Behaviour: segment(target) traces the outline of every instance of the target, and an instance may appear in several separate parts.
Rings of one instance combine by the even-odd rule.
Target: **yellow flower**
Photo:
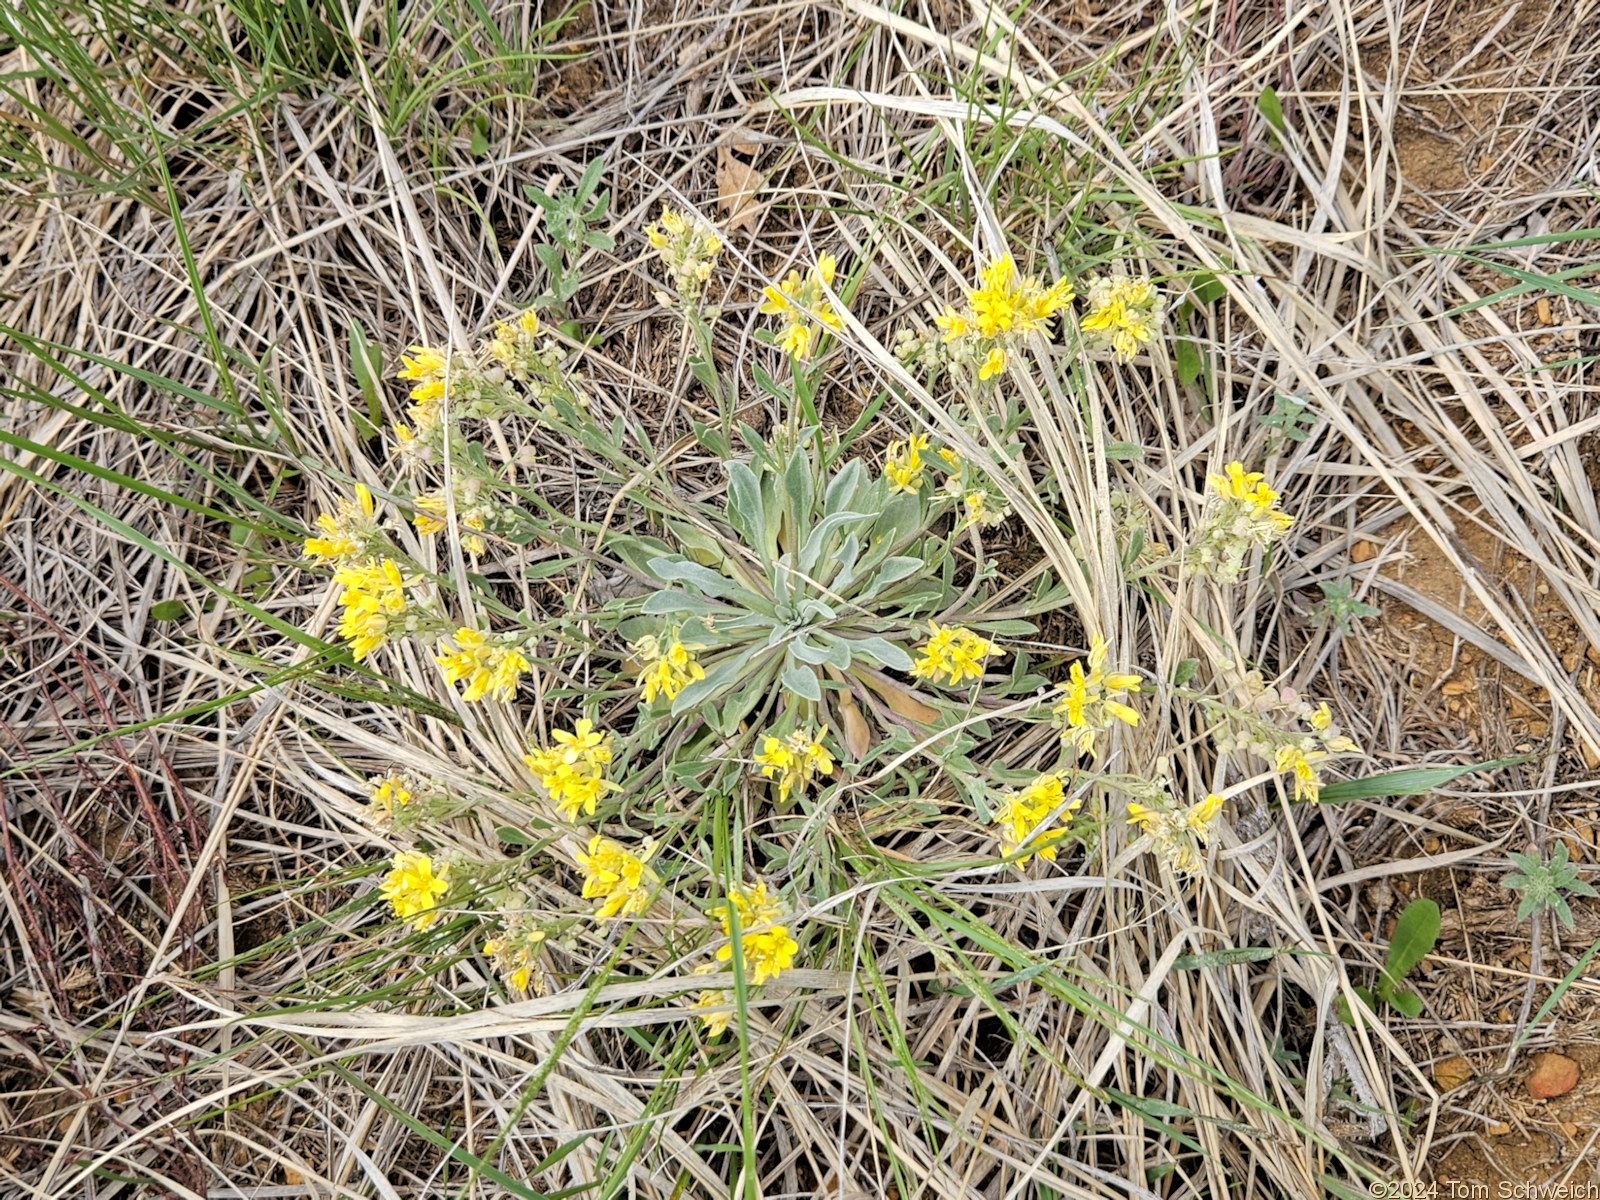
[[[1265,551],[1293,525],[1294,517],[1278,508],[1279,494],[1265,484],[1263,475],[1258,472],[1246,472],[1241,462],[1226,465],[1223,474],[1208,475],[1208,490],[1217,498],[1207,509],[1205,519],[1186,555],[1187,564],[1201,573],[1229,582],[1238,578],[1246,555],[1252,548]]]
[[[1128,821],[1152,836],[1155,851],[1179,873],[1194,874],[1203,866],[1203,848],[1209,844],[1213,824],[1220,813],[1224,802],[1220,794],[1212,793],[1199,803],[1184,809],[1158,808],[1135,803],[1128,804]]]
[[[739,917],[741,929],[747,931],[777,922],[784,914],[784,907],[777,899],[769,895],[766,882],[758,880],[754,885],[737,885],[730,890],[728,899],[710,907],[709,913],[721,921],[724,936],[731,937],[731,924],[728,913],[730,904]]]
[[[441,491],[419,495],[414,502],[418,511],[412,519],[419,535],[431,536],[448,528],[448,500]],[[476,508],[460,506],[457,514],[460,526],[477,532],[462,537],[461,545],[468,553],[482,555],[486,546],[483,538],[475,535],[486,530],[487,522],[483,511]]]
[[[803,279],[797,270],[792,270],[780,284],[763,288],[765,299],[759,310],[762,314],[778,316],[783,322],[778,335],[778,343],[786,352],[801,358],[809,357],[814,343],[814,323],[835,331],[842,329],[842,321],[832,306],[825,289],[832,284],[837,269],[833,254],[823,254]]]
[[[410,347],[408,353],[402,356],[402,368],[397,374],[397,378],[424,384],[444,379],[447,371],[447,357],[443,351],[421,345]]]
[[[912,434],[906,442],[896,441],[888,447],[884,473],[891,482],[891,490],[896,492],[916,493],[923,482],[921,451],[927,448],[928,440],[926,435]]]
[[[334,576],[335,583],[344,589],[337,602],[344,609],[339,626],[340,636],[351,642],[355,658],[359,661],[385,642],[396,617],[404,616],[408,606],[406,590],[414,581],[404,578],[395,562],[385,559],[380,562],[342,568]]]
[[[357,483],[355,487],[355,502],[340,498],[334,514],[319,514],[315,522],[322,531],[322,536],[307,539],[304,544],[304,555],[323,564],[347,563],[363,557],[371,546],[381,541],[382,536],[376,520],[373,497],[364,485]]]
[[[779,975],[792,966],[799,944],[790,936],[786,927],[779,925],[741,938],[744,968],[751,984],[758,986]],[[721,947],[717,954],[719,961],[731,961],[732,946]]]
[[[715,259],[722,247],[720,239],[705,221],[679,212],[664,205],[658,223],[646,227],[645,234],[667,268],[682,305],[691,309],[697,308],[704,283],[709,280]],[[661,303],[671,305],[672,297],[664,293],[656,293]]]
[[[595,732],[591,719],[583,718],[577,722],[573,732],[554,731],[555,747],[534,750],[524,756],[524,761],[539,778],[541,784],[562,811],[566,821],[575,821],[580,810],[593,816],[599,800],[608,791],[620,790],[620,786],[605,780],[604,771],[612,756],[611,735]]]
[[[520,367],[542,331],[541,322],[535,309],[527,309],[510,322],[497,322],[493,336],[485,345],[486,356],[499,362],[508,370]]]
[[[966,679],[981,679],[987,658],[1007,653],[994,643],[969,630],[956,626],[942,626],[930,621],[930,640],[920,648],[922,656],[911,668],[911,675],[938,683],[942,675],[949,677],[944,681],[950,686],[957,686]]]
[[[1007,515],[1008,511],[1004,504],[995,502],[987,489],[976,488],[966,492],[963,498],[967,523],[988,527],[992,527],[1001,523]]]
[[[1147,278],[1115,277],[1111,279],[1092,278],[1087,296],[1088,311],[1079,324],[1089,346],[1107,346],[1113,350],[1118,361],[1126,363],[1152,341],[1161,317],[1162,302],[1152,282]]]
[[[1279,494],[1266,485],[1262,473],[1245,471],[1241,462],[1232,462],[1225,467],[1225,475],[1209,475],[1208,482],[1216,494],[1241,505],[1250,518],[1268,522],[1282,531],[1292,526],[1295,517],[1278,509]]]
[[[947,305],[943,314],[935,317],[935,324],[945,331],[945,342],[954,341],[972,336],[975,331],[973,323],[965,313],[959,311],[952,306]]]
[[[1074,298],[1071,283],[1064,279],[1046,287],[1035,278],[1019,276],[1014,259],[1008,253],[981,271],[979,288],[969,292],[961,310],[950,306],[934,321],[943,332],[943,343],[955,344],[953,356],[975,368],[981,381],[989,379],[1007,369],[1011,354],[1026,335],[1036,332],[1049,336],[1055,315]]]
[[[448,864],[441,864],[436,871],[433,861],[428,855],[416,852],[400,852],[395,855],[380,890],[397,917],[408,922],[415,930],[426,930],[441,916],[435,905],[449,892]]]
[[[748,984],[758,986],[791,967],[799,947],[783,924],[774,924],[783,914],[783,907],[768,896],[765,882],[759,882],[750,887],[737,886],[730,890],[728,900],[712,907],[709,912],[720,919],[724,937],[733,938],[731,912],[736,912],[739,920],[742,961]],[[717,961],[730,962],[734,948],[731,942],[717,951]]]
[[[411,803],[413,794],[407,781],[402,776],[390,775],[374,782],[371,787],[370,800],[372,807],[391,821],[398,810]]]
[[[659,694],[673,701],[689,683],[705,679],[705,672],[694,656],[691,646],[681,642],[674,633],[664,648],[659,638],[648,634],[631,645],[630,649],[642,665],[638,677],[642,700],[647,703],[653,702]]]
[[[974,333],[984,338],[1038,331],[1049,333],[1054,314],[1072,300],[1074,294],[1069,281],[1061,280],[1045,289],[1035,277],[1019,277],[1013,257],[1008,253],[981,271],[979,288],[969,293],[967,311],[954,322],[940,320],[949,340]]]
[[[707,1035],[711,1037],[718,1037],[727,1031],[730,1018],[733,1014],[731,1010],[737,1003],[735,994],[727,989],[710,989],[701,991],[697,1001],[692,1007],[697,1010],[718,1009],[725,1011],[704,1011],[700,1013],[700,1020],[704,1023]]]
[[[1328,758],[1328,752],[1297,745],[1287,745],[1279,748],[1274,769],[1279,772],[1293,772],[1295,787],[1294,797],[1296,801],[1317,802],[1322,784],[1318,765]]]
[[[468,681],[462,699],[471,702],[477,701],[489,694],[502,701],[509,700],[515,693],[520,677],[531,668],[529,660],[517,648],[491,641],[480,631],[460,627],[451,637],[456,647],[453,651],[442,641],[440,647],[443,653],[435,657],[449,684]]]
[[[767,778],[778,777],[780,801],[786,801],[791,791],[797,789],[802,793],[816,776],[831,774],[834,768],[834,762],[829,752],[808,731],[796,730],[785,739],[770,735],[764,736],[762,751],[755,756],[755,762],[761,765],[761,774]]]
[[[545,990],[544,978],[537,961],[540,949],[547,936],[544,930],[527,927],[518,917],[512,917],[509,930],[485,941],[482,948],[485,955],[490,957],[497,972],[504,982],[517,991],[541,993]]]
[[[597,834],[590,839],[587,853],[579,852],[576,857],[579,866],[585,873],[582,895],[586,898],[603,900],[594,915],[598,918],[641,916],[648,908],[659,879],[647,865],[655,847],[647,842],[643,856],[636,856],[620,843]]]
[[[1097,735],[1110,729],[1116,720],[1132,726],[1138,725],[1139,712],[1117,698],[1122,694],[1141,690],[1138,675],[1106,672],[1104,666],[1108,653],[1107,643],[1101,637],[1094,637],[1088,658],[1089,668],[1087,675],[1080,660],[1071,665],[1067,690],[1052,710],[1061,723],[1063,739],[1081,754],[1099,755],[1096,743]]]
[[[1067,836],[1067,830],[1058,829],[1028,838],[1064,804],[1061,815],[1071,815],[1082,806],[1081,796],[1067,803],[1063,782],[1059,774],[1040,775],[1019,792],[1008,790],[1002,797],[1002,806],[998,814],[1003,854],[1009,857],[1026,844],[1027,851],[1014,861],[1020,869],[1034,855],[1054,861],[1056,857],[1056,844]]]

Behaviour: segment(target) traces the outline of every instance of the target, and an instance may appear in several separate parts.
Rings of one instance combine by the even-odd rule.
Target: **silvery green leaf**
[[[821,692],[820,683],[815,672],[807,667],[796,667],[784,672],[781,678],[783,686],[788,690],[805,699],[815,702],[821,701]]]
[[[755,650],[748,650],[743,653],[714,666],[703,679],[692,682],[682,689],[674,700],[671,710],[672,715],[676,716],[688,711],[737,683]]]
[[[814,500],[814,486],[809,458],[803,448],[797,448],[790,457],[785,470],[784,484],[792,525],[797,534],[803,536],[809,527]]]
[[[836,573],[830,584],[832,590],[838,593],[844,592],[856,578],[855,568],[860,549],[860,542],[855,533],[851,532],[846,535],[835,558],[839,565]]]
[[[687,593],[673,590],[666,590],[653,593],[646,597],[641,609],[642,613],[649,615],[724,613],[729,610]]]
[[[742,462],[731,462],[726,464],[728,476],[728,495],[727,512],[729,522],[749,547],[764,554],[767,519],[761,494],[761,486],[755,474],[748,465]]]
[[[682,559],[652,558],[647,565],[651,574],[663,582],[681,581],[690,584],[708,596],[730,597],[736,595],[741,591],[733,581],[711,569]]]
[[[842,639],[833,639],[828,646],[827,663],[840,671],[848,670],[852,661],[852,647],[850,643]]]
[[[759,549],[768,561],[778,556],[778,536],[785,512],[785,499],[782,480],[775,472],[764,476],[760,483],[764,517],[763,545]]]
[[[887,669],[903,671],[909,671],[915,662],[905,649],[881,637],[874,636],[868,638],[852,641],[850,648],[854,654],[871,658]]]
[[[832,514],[826,517],[813,529],[802,548],[799,564],[800,570],[809,575],[813,570],[825,547],[827,539],[835,530],[844,525],[869,519],[870,514],[845,511]]]
[[[824,496],[824,514],[829,515],[849,507],[861,483],[866,469],[861,459],[852,459],[830,479]]]
[[[1037,633],[1037,626],[1025,620],[1017,619],[1007,619],[987,622],[974,622],[972,628],[1000,636],[1027,636]]]
[[[800,661],[814,666],[820,665],[830,660],[831,647],[823,646],[813,646],[803,635],[793,639],[789,644],[789,651]]]
[[[831,621],[836,619],[837,615],[833,609],[821,601],[814,598],[807,598],[798,605],[798,614],[797,619],[801,621]]]
[[[865,592],[863,597],[871,597],[876,595],[883,589],[908,577],[925,567],[922,558],[906,556],[897,556],[886,559],[874,574],[871,583]]]

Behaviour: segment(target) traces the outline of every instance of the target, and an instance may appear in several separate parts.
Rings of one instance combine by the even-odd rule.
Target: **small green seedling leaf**
[[[1194,276],[1192,297],[1196,303],[1208,305],[1222,298],[1226,291],[1225,287],[1211,272],[1201,272]]]
[[[366,405],[368,422],[374,435],[383,423],[381,382],[383,371],[383,358],[381,346],[371,342],[360,320],[352,319],[349,329],[349,339],[352,367]]]
[[[1515,917],[1519,922],[1547,909],[1553,912],[1567,929],[1574,928],[1574,917],[1567,899],[1568,894],[1593,898],[1597,896],[1596,888],[1579,878],[1580,868],[1570,864],[1567,844],[1559,841],[1550,860],[1546,862],[1534,848],[1524,854],[1512,853],[1508,856],[1519,869],[1503,877],[1500,882],[1502,887],[1520,893],[1521,900]]]
[[[1286,136],[1286,124],[1283,109],[1275,88],[1268,84],[1258,96],[1258,108],[1267,121],[1280,136]]]
[[[1195,342],[1188,338],[1179,338],[1175,341],[1176,369],[1180,384],[1186,387],[1194,385],[1203,373],[1203,359]]]
[[[1393,993],[1389,998],[1389,1002],[1394,1008],[1405,1016],[1412,1018],[1420,1017],[1423,1010],[1423,1000],[1414,992],[1405,991]]]
[[[1379,986],[1379,996],[1394,1001],[1396,987],[1432,950],[1437,943],[1441,926],[1439,906],[1429,898],[1418,898],[1407,905],[1397,920],[1385,967],[1386,980]]]
[[[176,599],[171,599],[153,604],[149,611],[150,617],[157,621],[170,621],[182,619],[186,614],[187,609],[183,601]]]

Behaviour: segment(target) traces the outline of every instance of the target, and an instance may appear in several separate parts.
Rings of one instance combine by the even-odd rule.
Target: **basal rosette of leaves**
[[[842,455],[837,440],[809,427],[767,444],[753,438],[750,460],[724,462],[727,484],[722,506],[664,523],[663,535],[612,539],[608,548],[655,589],[606,606],[612,627],[633,646],[643,639],[674,640],[691,647],[703,676],[641,705],[635,736],[642,749],[664,743],[676,760],[706,763],[689,742],[715,743],[722,761],[691,782],[706,788],[730,788],[748,768],[738,763],[748,742],[768,729],[824,729],[844,759],[862,766],[893,746],[903,749],[974,712],[982,714],[1048,682],[1030,671],[1029,656],[1004,641],[1036,632],[1025,617],[988,611],[993,570],[973,563],[958,499],[937,486],[934,470],[916,491],[899,490],[861,458]],[[909,677],[934,626],[960,626],[1003,647],[988,661],[984,679],[946,686]],[[960,754],[972,737],[953,731],[929,747],[964,791],[979,787],[979,771]],[[1034,616],[1065,603],[1065,593],[1045,587],[1005,612]]]

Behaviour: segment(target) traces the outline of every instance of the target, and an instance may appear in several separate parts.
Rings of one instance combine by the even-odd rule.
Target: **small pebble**
[[[1472,1079],[1474,1072],[1467,1060],[1459,1056],[1454,1056],[1441,1061],[1434,1067],[1433,1078],[1436,1085],[1442,1092],[1448,1092],[1463,1085]]]
[[[1549,1099],[1566,1094],[1576,1085],[1579,1075],[1579,1067],[1575,1061],[1563,1055],[1554,1053],[1543,1053],[1534,1058],[1533,1069],[1526,1081],[1527,1090],[1533,1099]]]

